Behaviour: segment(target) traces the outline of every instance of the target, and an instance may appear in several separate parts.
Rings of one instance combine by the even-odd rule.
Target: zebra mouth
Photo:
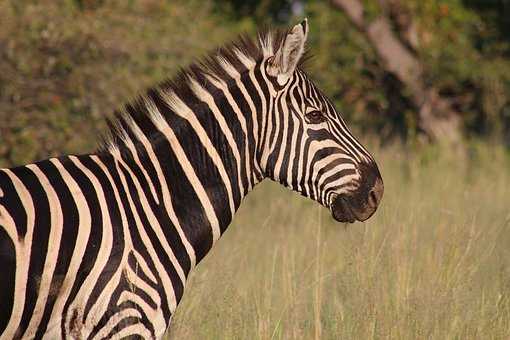
[[[331,206],[331,211],[333,217],[336,221],[344,223],[346,222],[350,223],[354,223],[358,219],[354,209],[350,205],[347,199],[343,196],[338,195],[333,198]]]

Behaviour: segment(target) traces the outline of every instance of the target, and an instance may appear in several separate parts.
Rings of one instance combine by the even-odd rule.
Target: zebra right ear
[[[277,77],[278,83],[282,85],[285,84],[294,72],[300,59],[304,53],[304,49],[308,33],[308,26],[307,19],[304,19],[301,23],[294,26],[286,36],[276,52],[268,72],[272,76]]]

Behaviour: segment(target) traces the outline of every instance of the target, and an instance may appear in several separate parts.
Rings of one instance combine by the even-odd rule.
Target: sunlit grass
[[[335,223],[327,210],[272,183],[261,184],[245,201],[231,227],[191,277],[185,296],[173,320],[169,338],[182,339],[315,339],[507,339],[510,334],[510,164],[503,151],[484,147],[472,147],[469,152],[460,156],[452,156],[434,148],[412,153],[394,147],[376,152],[385,183],[385,195],[381,206],[375,216],[365,223],[346,225]]]

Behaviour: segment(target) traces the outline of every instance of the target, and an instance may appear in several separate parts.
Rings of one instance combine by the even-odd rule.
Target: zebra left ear
[[[289,31],[275,55],[273,62],[268,72],[277,78],[280,84],[285,84],[292,75],[296,68],[299,61],[304,53],[304,48],[308,32],[308,26],[307,19],[304,19],[301,23],[296,25]]]

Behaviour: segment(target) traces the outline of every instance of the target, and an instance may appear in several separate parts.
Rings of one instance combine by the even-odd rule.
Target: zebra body
[[[303,54],[308,28],[305,20],[288,32],[260,34],[258,41],[246,39],[222,49],[199,66],[193,65],[175,81],[164,83],[118,112],[111,126],[111,133],[103,148],[94,154],[54,158],[24,166],[0,170],[0,262],[3,278],[0,282],[0,330],[1,338],[94,339],[133,337],[152,339],[162,337],[182,296],[188,274],[208,252],[230,223],[242,200],[257,183],[268,177],[328,207],[338,221],[364,220],[373,214],[382,196],[382,180],[371,156],[350,133],[335,109],[298,66]]]

